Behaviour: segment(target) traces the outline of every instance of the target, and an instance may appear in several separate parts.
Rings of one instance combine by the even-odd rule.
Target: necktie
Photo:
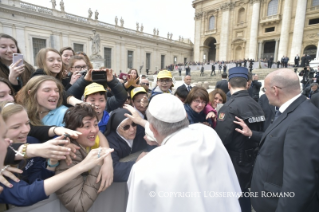
[[[282,114],[279,110],[276,110],[274,120],[274,123],[278,117]]]
[[[190,86],[188,84],[188,91],[190,91]]]

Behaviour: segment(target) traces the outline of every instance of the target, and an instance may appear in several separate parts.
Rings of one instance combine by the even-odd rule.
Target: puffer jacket
[[[88,211],[96,199],[98,195],[98,190],[100,186],[100,182],[96,184],[97,177],[100,170],[100,166],[96,166],[88,172],[83,173],[74,179],[56,192],[57,195],[61,202],[69,211],[76,212]],[[66,163],[65,160],[61,160],[59,165],[56,170],[56,175],[74,166],[84,160],[87,155],[86,150],[81,147],[80,149],[76,151],[76,158],[72,159],[72,163],[69,167]],[[71,142],[78,146],[80,146],[76,141],[72,140]]]

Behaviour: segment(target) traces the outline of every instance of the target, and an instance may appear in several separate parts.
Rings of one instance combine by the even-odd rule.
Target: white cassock
[[[153,150],[134,165],[131,171],[128,181],[128,185],[129,195],[127,207],[127,212],[169,212],[194,211],[239,212],[241,211],[238,199],[241,193],[241,189],[232,163],[228,154],[222,142],[217,134],[213,129],[202,124],[194,124],[165,138],[161,146]]]

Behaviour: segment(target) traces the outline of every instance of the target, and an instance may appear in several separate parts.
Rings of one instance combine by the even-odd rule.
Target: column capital
[[[235,3],[229,2],[231,3],[225,3],[220,6],[220,10],[222,11],[231,10],[235,7]]]
[[[260,2],[261,3],[264,1],[262,0],[249,0],[249,3],[252,4]]]
[[[203,15],[203,12],[197,12],[199,13],[195,13],[195,15],[194,19],[197,20],[201,19]]]

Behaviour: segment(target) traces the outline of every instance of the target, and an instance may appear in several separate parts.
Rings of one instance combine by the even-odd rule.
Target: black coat
[[[319,93],[317,93],[313,95],[311,99],[311,101],[319,110]]]
[[[186,94],[190,93],[189,92],[186,86],[184,85],[186,84],[184,84],[180,86],[176,89],[180,89],[188,93]],[[192,88],[192,86],[190,86],[190,91]]]
[[[144,132],[144,128],[138,125],[137,126],[137,130],[135,138],[133,141],[133,145],[131,149],[126,142],[126,141],[121,138],[115,131],[112,132],[108,135],[106,137],[109,143],[110,148],[113,148],[114,150],[111,154],[113,162],[114,174],[114,182],[126,182],[128,179],[131,169],[135,162],[135,161],[124,162],[120,162],[120,159],[124,158],[130,155],[131,154],[145,149],[146,150],[148,146],[146,142],[143,137],[144,137],[145,133]]]
[[[233,122],[236,116],[244,120],[250,129],[254,129],[256,131],[262,131],[263,123],[265,120],[264,113],[262,109],[258,103],[250,97],[247,90],[242,90],[233,94],[227,102],[220,109],[218,113],[217,120],[217,124],[215,130],[221,139],[225,146],[229,154],[232,161],[242,189],[249,188],[250,184],[251,176],[256,155],[255,150],[258,146],[258,142],[255,142],[244,136],[235,130],[239,126]]]
[[[265,116],[265,121],[263,125],[263,130],[264,132],[273,121],[275,114],[275,106],[270,105],[267,97],[264,93],[259,99],[259,101],[258,102],[264,112]]]
[[[319,201],[318,196],[319,180],[319,149],[318,140],[319,116],[314,115],[319,113],[319,110],[309,101],[304,96],[300,96],[271,124],[263,134],[256,133],[257,137],[259,134],[260,148],[254,167],[251,185],[251,192],[258,192],[258,196],[251,198],[252,205],[255,210],[259,212],[269,212],[273,211],[280,212],[293,212],[297,211],[312,212],[319,211]],[[293,197],[276,197],[275,194],[286,194],[293,195]],[[265,196],[269,192],[269,197]],[[294,192],[292,194],[287,192]]]
[[[306,57],[304,56],[302,57],[301,58],[301,62],[300,66],[303,67],[305,67],[306,63]]]
[[[259,95],[260,89],[262,85],[261,82],[256,81],[258,80],[253,80],[251,84],[252,94],[252,98],[256,100],[257,102],[259,99]]]
[[[228,81],[226,80],[221,80],[217,82],[215,88],[217,88],[222,89],[225,93],[226,94],[227,94],[229,90],[228,87]]]

